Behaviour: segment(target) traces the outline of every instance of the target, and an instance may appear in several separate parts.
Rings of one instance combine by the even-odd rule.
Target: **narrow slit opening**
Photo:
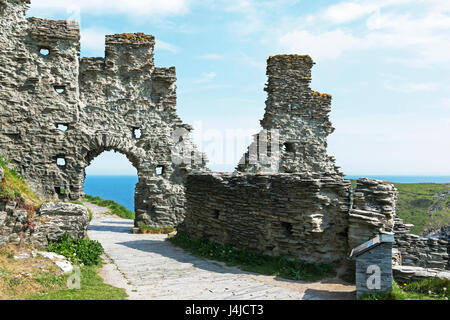
[[[155,170],[155,173],[158,175],[163,175],[164,171],[164,166],[157,166]]]
[[[134,128],[133,131],[133,138],[136,139],[140,139],[142,135],[142,133],[141,129],[137,128]]]

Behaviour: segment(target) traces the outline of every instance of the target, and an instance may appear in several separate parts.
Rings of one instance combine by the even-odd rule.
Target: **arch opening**
[[[135,159],[131,158],[120,152],[113,150],[100,150],[89,155],[87,161],[88,165],[84,171],[83,191],[87,195],[100,198],[106,200],[113,200],[135,214],[135,191],[138,181],[137,166],[133,163]]]

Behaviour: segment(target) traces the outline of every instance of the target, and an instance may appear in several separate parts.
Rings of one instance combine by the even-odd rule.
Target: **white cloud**
[[[236,56],[235,60],[247,66],[262,70],[265,70],[266,66],[266,62],[252,57],[245,54],[246,53],[242,53],[237,57]]]
[[[309,20],[316,20],[320,19],[336,24],[348,23],[362,18],[390,7],[396,7],[404,5],[411,5],[414,3],[419,3],[424,1],[422,0],[354,0],[352,1],[344,1],[321,10],[319,14],[310,16]]]
[[[104,52],[105,44],[105,35],[116,33],[108,29],[103,28],[99,27],[91,27],[89,28],[81,29],[81,45],[84,50],[88,50],[89,53],[99,56],[103,56]],[[157,39],[156,41],[155,48],[158,50],[163,50],[168,51],[174,53],[178,53],[178,48],[171,44]]]
[[[392,91],[403,93],[427,92],[434,91],[438,90],[442,84],[434,82],[423,83],[405,82],[404,80],[396,78],[392,78],[390,79],[386,79],[384,83],[385,88]]]
[[[178,48],[175,46],[169,43],[156,39],[156,41],[155,48],[158,50],[163,50],[168,51],[175,54],[176,53],[178,52]]]
[[[440,0],[423,1],[419,0],[394,0],[374,1],[346,1],[328,8],[308,17],[308,19],[299,19],[289,22],[283,26],[282,30],[278,38],[280,49],[292,53],[310,53],[314,59],[334,59],[346,52],[373,49],[397,49],[407,53],[400,59],[396,58],[396,62],[401,62],[409,65],[422,66],[436,65],[450,62],[450,5]],[[353,21],[357,24],[348,25],[344,28],[342,24]],[[409,7],[413,3],[421,4],[414,8]],[[362,23],[354,21],[360,19]]]
[[[128,0],[126,1],[120,0],[42,0],[36,1],[32,1],[30,8],[32,12],[67,12],[69,7],[73,11],[78,11],[91,14],[124,14],[135,17],[144,16],[167,16],[188,13],[190,0],[166,0],[162,1],[158,0]]]
[[[199,57],[200,59],[209,60],[220,60],[224,58],[224,56],[219,54],[205,54]]]
[[[105,34],[111,34],[115,33],[108,29],[91,27],[92,28],[81,29],[81,45],[83,49],[88,50],[92,54],[99,56],[103,56],[105,48]]]
[[[323,13],[323,19],[324,19],[333,23],[344,23],[352,21],[370,13],[377,9],[378,7],[374,2],[372,3],[345,2],[328,7]]]
[[[208,73],[203,73],[201,78],[195,81],[195,83],[208,83],[212,82],[212,80],[216,77],[216,73],[214,72],[210,72]]]
[[[333,125],[339,129],[329,137],[329,154],[335,156],[338,164],[346,174],[390,174],[397,175],[402,174],[411,175],[434,174],[438,175],[449,174],[448,161],[450,157],[450,140],[443,138],[448,136],[448,129],[450,125],[450,117],[441,116],[430,113],[427,106],[421,113],[420,117],[415,113],[363,115],[333,119]]]
[[[282,36],[279,40],[279,42],[283,49],[288,51],[289,53],[310,54],[315,60],[319,60],[331,58],[336,58],[341,55],[344,51],[365,49],[368,48],[369,44],[361,39],[355,37],[351,34],[338,29],[336,30],[315,34],[305,30],[298,30],[290,32]]]

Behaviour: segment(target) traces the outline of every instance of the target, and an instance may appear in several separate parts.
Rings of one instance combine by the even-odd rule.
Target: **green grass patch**
[[[80,289],[68,289],[68,281],[73,279],[74,274],[70,274],[62,275],[60,270],[54,263],[40,255],[26,259],[17,260],[12,257],[16,254],[26,252],[30,254],[33,247],[23,248],[18,246],[11,245],[0,248],[0,300],[122,300],[127,298],[126,291],[103,283],[103,279],[99,276],[99,272],[102,262],[88,266],[79,266],[81,284]]]
[[[107,208],[111,211],[109,213],[113,215],[116,215],[122,218],[127,219],[135,219],[135,214],[122,205],[119,204],[112,200],[105,200],[99,197],[95,196],[86,195],[84,199],[86,201],[97,205],[103,207]]]
[[[80,289],[68,289],[66,284],[69,274],[59,278],[46,276],[38,280],[43,286],[45,290],[38,292],[15,297],[15,299],[24,300],[124,300],[128,298],[125,289],[118,288],[105,284],[99,274],[99,269],[101,268],[101,264],[97,265],[89,266],[83,266],[80,268],[81,274],[81,284]]]
[[[17,173],[15,169],[9,168],[9,163],[4,157],[0,155],[0,165],[4,171],[4,177],[3,181],[0,181],[0,199],[14,200],[14,201],[18,202],[19,206],[20,207],[27,210],[30,216],[32,216],[34,212],[42,203],[38,197],[34,194],[26,183],[21,176]]]
[[[419,235],[431,228],[436,229],[450,224],[450,196],[447,195],[442,203],[438,195],[450,188],[444,184],[424,183],[407,184],[399,183],[394,183],[399,192],[396,215],[403,219],[405,223],[414,224],[414,226],[411,230],[411,233]],[[441,202],[441,208],[435,212],[431,213],[432,209],[438,206]]]
[[[167,239],[174,245],[182,248],[195,256],[224,262],[230,266],[236,266],[245,271],[253,272],[267,275],[278,276],[284,278],[293,280],[316,281],[328,276],[334,276],[335,273],[331,264],[317,264],[309,263],[298,260],[292,260],[282,256],[271,256],[265,255],[249,250],[236,248],[228,244],[219,244],[203,239],[195,239],[183,234],[179,234]]]
[[[392,291],[384,293],[372,294],[362,296],[361,300],[449,300],[450,280],[446,279],[433,278],[424,280],[401,284],[400,285],[393,281],[393,287]]]
[[[396,211],[396,215],[404,221],[404,223],[415,225],[411,229],[411,233],[421,235],[429,229],[437,229],[443,226],[450,225],[450,195],[446,196],[443,203],[439,196],[442,192],[450,189],[449,185],[433,183],[393,183],[399,192]],[[351,191],[353,195],[356,186],[356,180],[351,180]],[[435,208],[441,203],[441,209],[434,212],[430,212]]]
[[[140,233],[147,234],[168,234],[173,232],[176,231],[176,228],[172,227],[153,227],[146,225],[140,225],[139,228]]]

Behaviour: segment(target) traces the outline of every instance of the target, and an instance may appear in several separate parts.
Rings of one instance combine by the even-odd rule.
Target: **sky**
[[[155,64],[160,67],[176,66],[177,72],[177,109],[182,120],[194,126],[193,139],[201,151],[206,152],[210,160],[209,167],[217,171],[232,171],[249,144],[252,135],[260,130],[259,120],[264,116],[266,94],[263,89],[267,80],[265,72],[267,57],[278,54],[309,54],[317,64],[313,67],[311,89],[333,96],[330,118],[336,130],[328,139],[328,153],[336,158],[337,164],[347,175],[450,175],[450,0],[345,0],[341,1],[321,0],[140,0],[33,0],[27,15],[43,18],[77,20],[81,28],[81,55],[88,57],[104,56],[104,34],[143,32],[154,35],[156,39]],[[106,153],[97,158],[87,172],[93,174],[135,174],[135,170],[123,155]]]

